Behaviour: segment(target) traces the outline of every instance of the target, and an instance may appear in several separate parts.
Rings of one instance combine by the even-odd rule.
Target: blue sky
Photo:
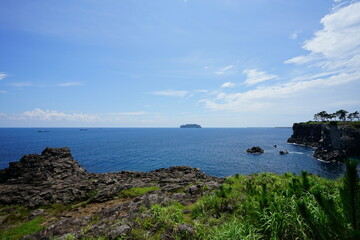
[[[0,4],[0,127],[176,127],[185,123],[198,123],[206,127],[248,127],[291,126],[293,122],[312,120],[313,114],[324,110],[331,112],[341,109],[352,111],[360,110],[360,1],[318,0],[256,0],[248,1],[226,0],[130,0],[126,1],[106,0],[102,1],[44,0],[33,1],[17,0],[2,0]]]

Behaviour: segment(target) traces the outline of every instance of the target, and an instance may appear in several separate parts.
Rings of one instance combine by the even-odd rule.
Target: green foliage
[[[354,230],[360,230],[360,182],[359,178],[356,167],[357,169],[358,161],[347,160],[346,163],[346,171],[344,176],[343,185],[340,191],[343,208],[347,222],[349,222]]]
[[[158,189],[160,188],[156,186],[152,186],[150,187],[134,188],[126,189],[128,190],[123,190],[118,193],[118,197],[123,198],[131,198],[135,197],[140,196],[148,192],[153,191]]]
[[[346,162],[346,171],[343,180],[343,184],[339,191],[339,195],[333,195],[314,189],[311,193],[316,200],[323,214],[323,218],[319,219],[304,200],[298,201],[298,208],[303,218],[309,226],[314,237],[318,239],[360,239],[360,233],[359,229],[360,223],[360,182],[357,170],[358,161],[348,160]]]
[[[172,228],[178,224],[183,223],[184,221],[182,207],[181,207],[177,204],[173,204],[164,207],[158,204],[156,204],[151,207],[151,212],[153,220],[155,220],[156,224],[156,227],[161,228],[168,228],[166,229]]]
[[[43,229],[45,227],[40,224],[43,222],[43,218],[39,217],[38,217],[28,222],[24,223],[23,223],[12,228],[4,230],[5,231],[0,232],[0,239],[5,240],[12,240],[19,239],[26,235],[33,234]]]
[[[264,173],[248,176],[241,176],[239,175],[226,179],[222,187],[213,193],[202,197],[195,203],[192,209],[192,216],[197,235],[197,239],[311,239],[317,235],[313,232],[312,228],[302,216],[299,206],[302,202],[307,207],[306,209],[313,218],[317,226],[328,223],[329,221],[325,213],[317,201],[313,192],[321,191],[328,196],[335,202],[334,209],[338,210],[340,201],[338,185],[339,187],[339,182],[322,178],[309,174],[306,172],[302,172],[301,176],[287,173],[282,176],[269,173]]]
[[[22,222],[27,219],[29,212],[30,214],[30,209],[20,205],[7,205],[9,206],[5,206],[1,207],[0,212],[0,216],[6,216],[5,221],[4,219],[4,224],[15,224],[21,222]]]

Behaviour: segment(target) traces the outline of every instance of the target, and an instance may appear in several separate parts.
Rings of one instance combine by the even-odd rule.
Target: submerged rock
[[[254,154],[259,154],[264,153],[264,150],[262,148],[258,146],[254,146],[254,147],[247,149],[246,152]]]
[[[286,150],[280,150],[279,153],[280,155],[284,155],[290,153]]]

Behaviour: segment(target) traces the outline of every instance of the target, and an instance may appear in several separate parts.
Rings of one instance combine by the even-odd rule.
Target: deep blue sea
[[[47,147],[69,147],[74,158],[85,168],[89,171],[98,173],[111,172],[116,172],[124,170],[147,171],[178,165],[186,165],[199,168],[206,173],[214,176],[223,177],[238,173],[243,174],[249,174],[263,172],[272,172],[281,174],[287,172],[301,173],[302,170],[329,178],[335,178],[342,175],[344,168],[343,164],[321,162],[312,157],[313,149],[289,144],[285,141],[292,135],[292,128],[213,128],[191,129],[169,128],[92,128],[82,131],[78,128],[48,128],[49,132],[38,132],[38,128],[0,128],[0,169],[7,167],[9,162],[18,161],[24,154],[35,153],[40,153]],[[247,154],[245,150],[253,146],[260,146],[265,150],[265,154],[257,155]],[[290,152],[286,155],[279,155],[279,150],[286,149]],[[271,147],[277,144],[277,148]]]

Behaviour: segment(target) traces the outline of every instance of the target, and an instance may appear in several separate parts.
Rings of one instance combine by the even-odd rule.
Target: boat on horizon
[[[43,129],[42,130],[38,130],[38,132],[49,132],[49,130]]]

